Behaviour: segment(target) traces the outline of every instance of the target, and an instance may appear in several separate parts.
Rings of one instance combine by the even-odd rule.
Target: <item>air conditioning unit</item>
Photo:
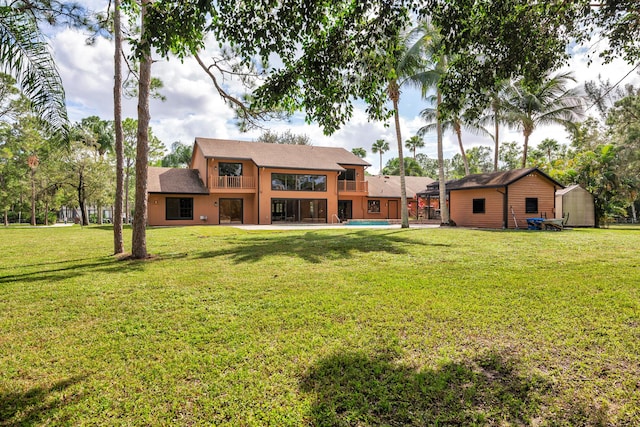
[[[203,215],[201,215],[200,218],[201,221],[207,221],[208,217]]]

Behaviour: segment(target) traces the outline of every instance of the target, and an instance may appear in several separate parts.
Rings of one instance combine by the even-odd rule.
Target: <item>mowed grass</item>
[[[8,228],[0,231],[0,425],[215,425],[246,426],[509,425],[640,425],[640,228],[579,229],[562,232],[486,231],[463,229],[318,229],[282,231],[247,231],[221,227],[158,228],[148,230],[148,248],[155,258],[145,261],[120,261],[111,256],[113,233],[108,227]]]

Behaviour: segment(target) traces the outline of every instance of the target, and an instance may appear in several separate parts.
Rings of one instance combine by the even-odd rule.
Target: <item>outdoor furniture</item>
[[[542,230],[543,224],[545,220],[544,218],[540,217],[535,217],[533,218],[528,218],[526,219],[527,223],[527,226],[528,230]]]
[[[564,219],[561,218],[557,219],[547,219],[543,221],[542,222],[546,230],[561,231],[563,230],[563,220]]]

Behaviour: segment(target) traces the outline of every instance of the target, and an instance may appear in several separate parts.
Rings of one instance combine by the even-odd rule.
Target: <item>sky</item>
[[[152,67],[152,75],[159,78],[165,86],[161,91],[166,101],[150,100],[151,126],[154,134],[168,147],[176,141],[191,145],[196,137],[245,140],[256,140],[265,129],[280,133],[288,130],[295,134],[306,134],[315,146],[342,147],[349,150],[360,146],[368,151],[365,160],[372,164],[368,171],[373,174],[379,171],[379,154],[371,153],[371,145],[378,139],[389,141],[390,151],[383,155],[383,166],[388,160],[398,156],[394,124],[368,121],[362,102],[356,105],[352,119],[342,128],[331,136],[326,136],[318,125],[304,123],[304,113],[299,113],[285,121],[271,121],[263,123],[264,128],[242,133],[234,121],[234,112],[222,102],[210,79],[192,58],[187,58],[182,62],[177,59],[163,60],[158,59]],[[86,43],[88,34],[75,29],[57,29],[48,39],[65,88],[69,117],[72,122],[94,115],[106,120],[113,120],[113,42],[100,37],[92,46]],[[588,67],[585,47],[573,46],[572,55],[566,70],[572,70],[581,86],[584,81],[597,80],[599,75],[615,84],[634,67],[620,61],[604,66],[597,57]],[[428,105],[415,90],[404,89],[400,99],[401,130],[403,141],[414,135],[425,123],[417,114]],[[537,127],[530,139],[530,146],[534,147],[545,138],[552,138],[568,144],[568,136],[561,126]],[[465,134],[462,139],[466,150],[476,146],[493,146],[491,138]],[[449,159],[459,152],[458,144],[453,134],[447,133],[444,138],[444,156]],[[436,133],[425,136],[425,147],[418,151],[436,159]],[[519,131],[502,128],[500,141],[515,141],[522,144],[523,138]],[[136,118],[136,99],[123,99],[123,117]],[[84,3],[92,10],[99,10],[107,4],[101,0],[92,0]],[[241,93],[241,86],[237,82],[226,81],[226,86],[231,92]],[[621,83],[640,83],[639,75],[634,72]],[[201,55],[204,60],[214,52],[210,50]],[[211,42],[206,48],[213,50],[216,43]],[[405,148],[405,155],[411,154]]]

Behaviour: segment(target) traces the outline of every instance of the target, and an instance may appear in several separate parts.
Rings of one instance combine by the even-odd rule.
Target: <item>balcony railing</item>
[[[368,183],[365,181],[360,181],[338,180],[338,191],[341,192],[364,192],[364,193],[368,192]]]
[[[216,189],[255,189],[256,185],[255,180],[253,176],[211,176],[210,183],[210,187]]]

